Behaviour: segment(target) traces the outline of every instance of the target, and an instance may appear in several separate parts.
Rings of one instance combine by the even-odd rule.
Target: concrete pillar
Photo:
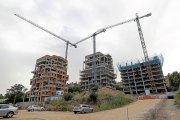
[[[130,83],[129,73],[127,69],[127,72],[128,80],[130,93],[132,95],[133,94]]]
[[[135,86],[136,94],[138,94],[137,89],[135,78],[135,76],[133,66],[132,61],[131,63],[132,69],[134,82]]]
[[[140,68],[142,80],[144,88],[144,93],[146,89],[145,86],[144,81],[142,73],[141,65],[140,64]]]

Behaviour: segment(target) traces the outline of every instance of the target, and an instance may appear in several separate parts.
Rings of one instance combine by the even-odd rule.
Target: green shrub
[[[90,88],[91,92],[97,92],[98,89],[98,85],[94,84],[90,84]]]
[[[89,95],[88,102],[93,102],[93,104],[97,103],[98,95],[97,93],[93,92]]]
[[[73,96],[73,94],[71,93],[67,93],[64,97],[65,100],[67,101],[72,100]]]
[[[45,102],[45,104],[50,104],[51,103],[51,99],[49,97]]]
[[[175,98],[176,100],[180,100],[180,92],[178,93],[177,93]]]
[[[177,93],[175,99],[175,104],[178,106],[180,106],[180,93]]]
[[[72,86],[74,87],[69,87],[68,89],[68,93],[71,92],[69,93],[80,92],[78,93],[82,92],[81,88],[78,86]]]
[[[72,93],[69,93],[64,96],[64,99],[62,99],[51,101],[49,101],[45,104],[47,105],[49,109],[46,110],[61,111],[72,111],[73,107],[79,104],[90,104],[93,106],[94,110],[95,111],[99,111],[112,109],[117,108],[130,103],[133,101],[132,97],[125,95],[125,94],[118,91],[105,88],[100,90],[96,91],[96,86],[92,85],[95,89],[91,90],[90,92],[86,91],[79,93],[76,94],[76,92]]]
[[[67,111],[68,109],[68,102],[63,99],[58,99],[60,100],[54,100],[50,101],[50,104],[46,106],[46,109],[52,111]]]
[[[104,102],[102,102],[95,107],[95,111],[99,111],[112,109],[120,107],[129,103],[133,101],[131,99],[120,96],[115,96],[107,95],[105,96],[104,97]]]

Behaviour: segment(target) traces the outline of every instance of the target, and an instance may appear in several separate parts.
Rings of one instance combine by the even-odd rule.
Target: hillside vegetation
[[[133,102],[133,98],[130,96],[126,95],[123,93],[119,91],[110,89],[108,88],[102,88],[95,92],[88,92],[72,93],[71,94],[72,99],[61,99],[53,101],[48,101],[47,100],[46,105],[49,111],[50,110],[67,111],[72,111],[72,110],[75,105],[82,104],[88,104],[92,105],[92,106],[96,112],[99,111],[111,109],[117,108],[128,104],[132,102]]]

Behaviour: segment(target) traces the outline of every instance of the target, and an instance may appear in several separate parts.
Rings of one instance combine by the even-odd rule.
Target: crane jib
[[[55,34],[56,33],[54,33],[39,25],[35,23],[30,20],[29,20],[18,14],[13,14],[16,16],[29,23],[37,27],[38,28],[39,28],[44,31],[60,39],[65,42],[67,42],[73,46],[76,47],[76,45],[72,43],[60,36]]]
[[[101,29],[100,29],[91,35],[82,39],[75,43],[73,44],[78,44],[92,37],[94,36],[92,35],[96,35],[102,33],[102,29],[103,31],[104,29],[103,33],[104,32],[108,29],[121,25],[132,21],[136,21],[136,19],[141,19],[142,18],[151,16],[151,13],[148,13],[148,14],[138,17],[128,20],[121,22],[108,26]]]

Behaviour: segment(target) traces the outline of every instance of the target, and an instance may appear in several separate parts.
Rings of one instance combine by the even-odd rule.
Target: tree
[[[170,81],[170,88],[174,90],[178,90],[178,89],[180,85],[180,73],[179,73],[176,71],[174,71],[174,72],[170,74],[171,73],[168,73],[168,77]]]
[[[97,103],[98,95],[98,94],[94,92],[91,92],[90,96],[89,94],[89,101],[92,102],[93,102],[93,104]]]
[[[7,89],[5,96],[7,98],[7,102],[10,103],[16,104],[14,103],[23,101],[25,92],[27,88],[26,88],[21,84],[15,84],[13,87],[12,85],[10,89]]]
[[[80,87],[78,86],[73,86],[68,88],[68,92],[72,93],[77,92],[81,92],[82,91]]]
[[[98,88],[98,85],[96,84],[91,84],[90,87],[91,92],[97,92]]]
[[[73,96],[73,94],[71,93],[67,93],[64,97],[65,101],[67,101],[72,100]]]
[[[4,97],[1,93],[0,95],[0,99],[4,99]]]
[[[91,92],[89,96],[89,101],[92,102],[93,102],[93,104],[97,103],[98,95],[97,93],[98,89],[98,85],[96,84],[91,84],[90,86],[90,90]]]

